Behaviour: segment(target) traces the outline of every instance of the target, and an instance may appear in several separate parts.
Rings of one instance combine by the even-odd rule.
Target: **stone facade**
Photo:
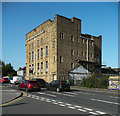
[[[67,77],[67,73],[80,65],[82,65],[88,69],[92,72],[98,71],[100,72],[101,63],[101,59],[102,37],[100,36],[96,37],[91,35],[81,33],[81,20],[77,18],[74,17],[71,19],[58,15],[57,14],[52,22],[50,19],[45,22],[26,34],[26,77],[29,78],[42,78],[48,82],[58,79],[66,79]],[[30,70],[33,70],[33,74],[30,73]]]

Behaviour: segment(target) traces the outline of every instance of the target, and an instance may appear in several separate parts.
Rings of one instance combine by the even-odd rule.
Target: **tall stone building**
[[[101,66],[101,58],[102,40],[102,36],[95,37],[95,36],[90,35],[81,33],[81,20],[77,18],[74,17],[70,19],[59,15],[56,15],[53,21],[49,19],[28,33],[26,35],[26,77],[29,78],[42,78],[48,82],[58,79],[66,79],[67,77],[67,73],[75,68],[80,66],[81,65],[88,69],[91,72],[100,72]]]

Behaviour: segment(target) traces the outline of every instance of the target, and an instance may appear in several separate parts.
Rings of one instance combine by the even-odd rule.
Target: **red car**
[[[7,78],[2,78],[1,80],[0,78],[0,82],[3,83],[9,83],[9,79]]]
[[[39,82],[35,80],[24,80],[24,81],[20,83],[18,87],[19,87],[19,90],[24,89],[25,89],[26,92],[34,90],[36,90],[40,91],[41,90]]]

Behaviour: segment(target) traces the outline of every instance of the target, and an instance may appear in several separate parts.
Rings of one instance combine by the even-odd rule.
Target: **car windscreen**
[[[8,80],[8,78],[4,78],[4,80]]]
[[[46,81],[42,80],[37,79],[37,81],[41,83],[46,83],[44,82]]]
[[[39,83],[36,81],[29,81],[29,83]]]
[[[65,85],[70,84],[66,81],[62,81],[62,84]]]

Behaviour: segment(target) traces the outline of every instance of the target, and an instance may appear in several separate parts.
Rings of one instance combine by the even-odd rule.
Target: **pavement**
[[[13,100],[17,97],[21,96],[22,94],[22,92],[21,92],[17,90],[16,90],[3,86],[0,85],[0,94],[2,98],[2,104],[9,102]]]

